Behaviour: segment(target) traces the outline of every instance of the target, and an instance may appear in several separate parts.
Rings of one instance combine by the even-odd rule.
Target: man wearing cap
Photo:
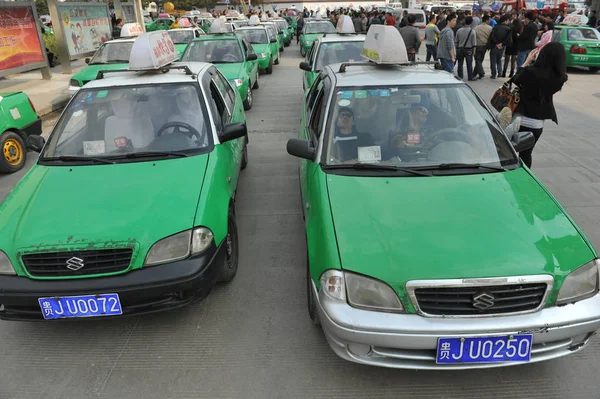
[[[354,115],[353,110],[349,107],[340,107],[336,121],[334,132],[333,144],[334,146],[334,153],[337,158],[342,161],[354,160],[358,160],[358,147],[372,146],[374,143],[371,137],[367,134],[362,134],[358,132],[354,123]]]

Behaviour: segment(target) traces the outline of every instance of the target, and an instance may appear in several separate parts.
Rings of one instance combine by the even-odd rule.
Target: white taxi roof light
[[[249,19],[248,25],[258,25],[259,23],[259,17],[256,15],[251,15]]]
[[[137,37],[134,42],[130,53],[129,66],[129,70],[135,71],[156,70],[178,60],[178,56],[173,42],[167,31],[162,30],[142,34]]]
[[[123,37],[131,37],[138,36],[144,33],[143,29],[139,23],[125,23],[121,29],[121,33],[120,36]]]
[[[213,21],[211,25],[209,33],[213,34],[217,34],[224,33],[228,32],[225,20],[227,19],[223,18],[224,19],[218,18]]]
[[[263,13],[262,18],[261,16],[261,21],[263,22],[267,22],[268,20],[267,16],[265,16],[267,15]]]
[[[354,25],[351,18],[347,15],[343,15],[338,22],[337,25],[336,29],[338,33],[343,34],[352,34],[356,33],[355,30]]]
[[[580,26],[584,26],[588,24],[589,18],[584,15],[573,13],[568,15],[567,15],[561,23],[563,25]]]
[[[404,64],[409,63],[406,47],[403,39],[398,30],[394,26],[378,25],[372,25],[369,29],[363,47],[361,54],[363,57],[378,64]]]
[[[180,27],[189,27],[191,26],[190,22],[188,18],[181,18],[179,23]]]

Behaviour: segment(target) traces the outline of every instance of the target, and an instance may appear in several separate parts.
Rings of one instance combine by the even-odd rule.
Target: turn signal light
[[[570,52],[572,54],[586,54],[587,52],[585,48],[580,47],[577,45],[573,45],[572,47],[571,45]]]

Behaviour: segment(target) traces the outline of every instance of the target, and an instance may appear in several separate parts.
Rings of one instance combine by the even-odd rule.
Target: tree
[[[38,15],[48,15],[49,13],[48,5],[46,0],[35,0],[35,4]]]

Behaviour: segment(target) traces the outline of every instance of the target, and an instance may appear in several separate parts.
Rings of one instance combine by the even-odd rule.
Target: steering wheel
[[[465,132],[459,129],[455,128],[445,128],[433,133],[428,135],[427,140],[429,142],[428,148],[430,149],[434,147],[438,144],[440,144],[439,139],[442,136],[450,136],[452,139],[448,141],[460,141],[474,147],[473,139]]]
[[[158,130],[157,134],[157,138],[162,136],[165,130],[170,128],[174,128],[174,132],[188,135],[190,137],[195,136],[200,143],[201,139],[201,136],[199,132],[189,124],[182,122],[175,121],[173,122],[169,122],[165,124]],[[187,133],[181,132],[180,127],[182,127],[188,131]]]

